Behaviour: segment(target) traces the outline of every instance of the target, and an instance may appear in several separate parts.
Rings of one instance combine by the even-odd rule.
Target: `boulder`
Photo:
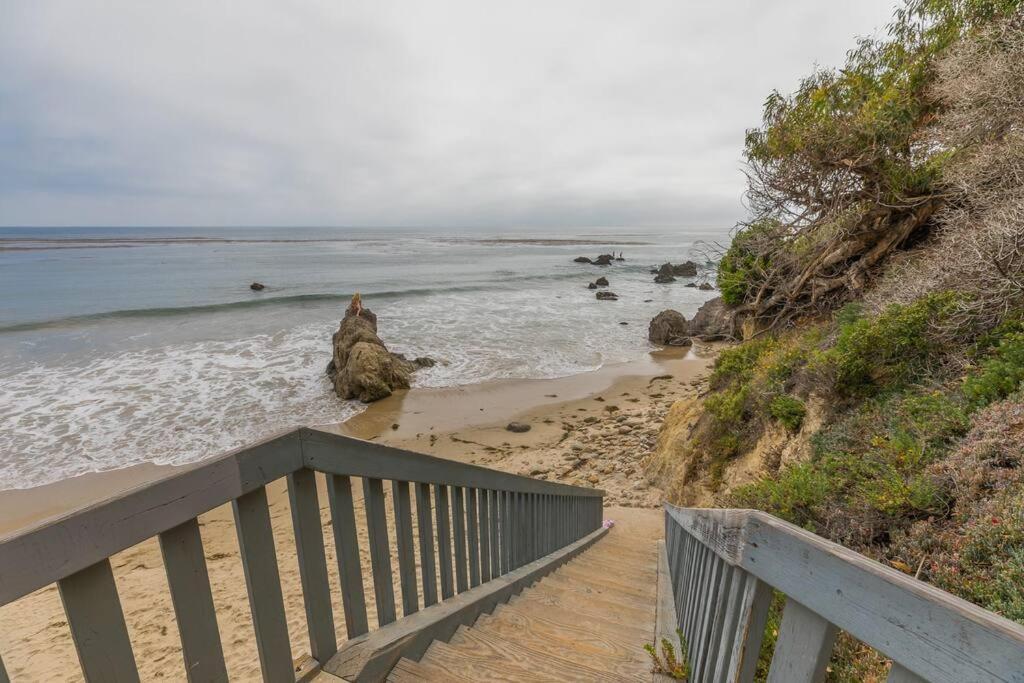
[[[652,343],[664,345],[681,346],[689,345],[690,325],[683,315],[679,311],[668,309],[661,312],[652,319],[649,325],[649,339]]]
[[[699,285],[698,289],[702,291],[710,291],[714,289],[713,285],[707,282],[704,282]]]
[[[694,282],[690,282],[685,285],[687,287],[693,288],[697,288],[697,284]]]
[[[574,262],[579,263],[592,263],[592,260],[590,258],[582,256],[581,256],[574,258]]]
[[[669,283],[675,281],[673,265],[670,263],[665,263],[660,266],[654,279],[654,283]]]
[[[250,289],[254,291],[261,291],[265,289],[265,285],[259,282],[254,282],[250,284]]]
[[[609,286],[609,282],[606,277],[601,276],[603,277],[599,277],[595,282],[595,285],[600,286]]]
[[[588,289],[592,290],[596,290],[599,286],[594,282],[592,282],[588,284]]]
[[[674,275],[681,277],[695,277],[697,274],[697,264],[692,261],[686,261],[686,263],[674,265],[672,268]]]
[[[371,310],[362,307],[358,293],[354,298],[332,339],[332,359],[327,367],[327,373],[338,396],[344,399],[357,399],[367,403],[387,397],[395,390],[409,388],[410,374],[421,367],[428,367],[435,363],[432,359],[424,357],[410,361],[400,354],[391,353],[377,334],[377,319]]]
[[[671,275],[665,275],[660,273],[654,277],[654,282],[661,284],[674,282],[675,278]]]
[[[618,300],[618,295],[613,292],[609,291],[600,291],[596,293],[596,298],[599,300]]]
[[[703,341],[718,341],[734,338],[732,313],[720,296],[707,301],[702,305],[689,323],[689,334]]]
[[[511,422],[506,426],[506,430],[515,433],[523,433],[527,432],[531,430],[531,425],[519,422]]]
[[[602,254],[592,261],[593,264],[603,266],[610,265],[614,259],[613,255],[609,254]]]

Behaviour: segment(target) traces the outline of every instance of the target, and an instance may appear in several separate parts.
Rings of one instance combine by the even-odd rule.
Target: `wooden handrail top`
[[[0,538],[0,605],[6,604],[283,477],[304,468],[331,474],[534,494],[549,494],[587,498],[603,498],[600,490],[543,481],[465,463],[439,458],[307,427],[303,427],[272,436],[168,476],[151,481],[107,499],[42,522]]]

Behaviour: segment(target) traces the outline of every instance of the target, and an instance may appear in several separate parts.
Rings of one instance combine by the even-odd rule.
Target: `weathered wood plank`
[[[288,475],[287,483],[307,625],[311,656],[319,662],[326,662],[337,650],[337,644],[320,513],[320,507],[315,473],[311,470],[303,468]]]
[[[452,560],[452,542],[451,537],[448,487],[443,485],[435,485],[434,489],[437,527],[437,546],[438,550],[442,600],[446,600],[454,595],[454,588]]]
[[[228,680],[221,641],[198,521],[194,519],[159,534],[159,542],[181,643],[186,674],[190,682]]]
[[[432,518],[430,484],[415,484],[420,555],[421,571],[424,601],[424,606],[429,606],[437,602],[437,586],[433,527]]]
[[[501,574],[500,557],[499,526],[498,492],[493,490],[488,490],[489,510],[490,536],[489,542],[491,555],[490,560],[490,578],[493,578]]]
[[[80,662],[84,678],[89,683],[122,682],[133,683],[139,680],[136,664],[109,560],[105,559],[57,581],[72,637]]]
[[[795,600],[788,597],[779,629],[779,634],[768,675],[767,683],[818,683],[824,680],[827,666],[837,633],[836,627]]]
[[[494,488],[534,493],[555,492],[576,496],[601,497],[604,491],[550,482],[512,474],[442,458],[434,457],[381,444],[304,427],[300,432],[304,464],[313,469],[336,474],[386,479],[398,476],[409,481],[474,488]]]
[[[729,669],[729,663],[736,637],[736,633],[740,620],[744,586],[746,574],[741,568],[729,565],[728,570],[730,575],[728,579],[728,591],[722,608],[721,633],[718,642],[717,651],[713,657],[714,667],[711,671],[710,679],[721,683],[726,683]]]
[[[391,561],[383,484],[380,479],[364,478],[363,485],[368,533],[368,537],[378,625],[383,626],[394,621],[396,616]]]
[[[464,491],[462,487],[452,487],[452,505],[456,586],[459,593],[468,590],[466,545],[466,521],[464,497]]]
[[[351,639],[368,632],[368,622],[363,583],[353,497],[350,478],[346,476],[328,475],[327,479],[329,499],[332,517],[332,526],[335,542],[347,636]]]
[[[727,676],[727,681],[739,683],[752,683],[755,677],[757,664],[773,593],[772,588],[751,574],[744,572],[743,592],[739,610],[739,617],[730,655]]]
[[[469,571],[469,582],[471,588],[480,584],[480,557],[479,516],[477,493],[477,489],[467,489],[466,495],[467,535]]]
[[[416,568],[412,521],[412,505],[408,482],[392,480],[392,490],[396,531],[396,538],[403,608],[403,615],[407,616],[417,611],[419,602],[418,590],[416,576]]]
[[[234,516],[262,673],[265,680],[282,681],[294,676],[292,664],[291,650],[270,516],[265,488],[261,487],[233,501]]]
[[[105,500],[16,532],[0,541],[0,605],[8,603],[141,542],[285,475],[301,466],[298,432],[294,431],[273,437]]]
[[[491,536],[490,509],[491,492],[487,490],[479,490],[479,522],[480,544],[479,550],[480,554],[480,576],[481,582],[485,582],[491,579],[491,555],[490,540]]]

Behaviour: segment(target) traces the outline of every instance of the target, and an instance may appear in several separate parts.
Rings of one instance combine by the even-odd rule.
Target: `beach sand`
[[[654,444],[661,418],[675,399],[695,393],[708,371],[715,350],[703,347],[688,351],[670,350],[655,352],[645,359],[563,379],[506,381],[449,389],[413,389],[376,403],[346,423],[323,428],[439,456],[561,482],[597,487],[607,490],[605,517],[618,520],[617,533],[627,533],[631,521],[648,524],[652,513],[630,508],[659,506],[662,494],[642,478],[640,462]],[[155,538],[117,554],[111,560],[142,680],[185,680],[180,644],[160,554]],[[78,664],[56,586],[51,585],[0,609],[0,654],[13,681],[81,681]],[[259,668],[231,508],[223,505],[199,517],[229,675],[232,680],[260,680]],[[165,474],[174,468],[140,466],[114,472],[89,475],[32,490],[0,492],[0,537]],[[309,650],[287,493],[283,479],[267,487],[293,653],[297,659]],[[344,634],[338,575],[326,496],[321,489],[321,510],[337,630]],[[366,538],[360,546],[371,625],[375,622]],[[513,434],[504,428],[512,420],[531,425],[529,432]],[[361,485],[354,481],[354,490],[361,499]]]

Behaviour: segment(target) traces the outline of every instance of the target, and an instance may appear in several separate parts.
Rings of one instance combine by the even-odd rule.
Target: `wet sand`
[[[683,352],[676,350],[657,352],[643,360],[562,379],[498,382],[452,389],[414,389],[375,404],[346,423],[326,428],[423,452],[538,477],[607,489],[605,517],[629,519],[629,511],[614,505],[650,507],[660,503],[661,493],[644,481],[640,462],[653,444],[661,418],[675,399],[694,393],[710,365],[713,349]],[[111,560],[142,680],[183,680],[184,674],[179,641],[158,546],[153,538],[114,556]],[[56,587],[52,585],[0,609],[0,651],[12,680],[80,681],[79,667]],[[259,667],[230,506],[220,506],[199,518],[229,674],[232,680],[259,680]],[[175,468],[144,466],[76,478],[31,490],[0,492],[0,537],[158,478]],[[297,560],[284,481],[275,482],[267,487],[293,653],[296,659],[308,651]],[[337,629],[344,634],[337,569],[326,498],[321,491],[321,511]],[[360,546],[371,624],[374,620],[366,538]],[[512,419],[532,426],[527,433],[511,433],[504,428]]]

